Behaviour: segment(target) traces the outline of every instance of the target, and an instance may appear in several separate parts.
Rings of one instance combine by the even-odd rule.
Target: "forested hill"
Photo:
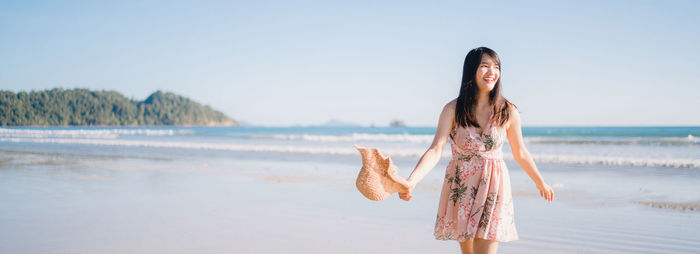
[[[128,98],[116,91],[94,91],[87,89],[65,89],[56,88],[49,90],[14,93],[10,91],[0,91],[0,126],[70,126],[103,125],[129,126],[140,125],[215,125],[236,126],[240,125],[220,112],[191,100],[185,97],[168,92],[156,91],[143,101],[138,101]]]

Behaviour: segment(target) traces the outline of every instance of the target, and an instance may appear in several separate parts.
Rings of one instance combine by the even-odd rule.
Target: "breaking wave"
[[[525,141],[529,143],[552,144],[571,144],[576,145],[583,144],[606,145],[658,145],[677,146],[700,145],[700,138],[694,136],[689,134],[687,137],[626,137],[622,138],[604,137],[574,137],[570,138],[548,137],[526,137]]]
[[[433,135],[424,135],[402,134],[378,134],[356,133],[345,135],[310,135],[306,134],[294,135],[284,135],[284,134],[264,136],[253,136],[253,138],[266,139],[293,140],[313,141],[322,142],[348,142],[369,141],[392,142],[431,143],[432,141]]]
[[[358,155],[357,151],[351,146],[346,147],[314,145],[271,145],[191,142],[157,141],[125,140],[112,139],[36,138],[13,137],[0,137],[1,142],[18,142],[41,143],[96,145],[113,146],[136,147],[165,148],[196,149],[255,152],[300,153],[334,155]],[[537,162],[543,163],[564,164],[614,165],[619,166],[685,168],[700,169],[700,159],[686,158],[667,158],[633,157],[596,156],[574,155],[544,154],[533,154],[533,159]],[[419,158],[426,150],[415,148],[403,148],[399,149],[389,149],[385,151],[388,155],[406,157]],[[442,158],[447,158],[451,156],[449,149],[444,149]],[[504,159],[513,159],[509,154],[505,154]]]
[[[27,129],[20,129],[0,128],[0,137],[14,137],[37,138],[86,138],[109,139],[115,139],[121,136],[172,136],[180,134],[190,134],[194,132],[190,130],[156,129],[69,129],[59,130]]]
[[[583,144],[606,145],[656,145],[677,146],[700,145],[700,138],[694,136],[689,134],[687,137],[524,137],[525,143],[552,144],[565,144],[578,145]],[[402,142],[431,144],[434,135],[416,134],[381,134],[354,133],[345,135],[324,135],[296,134],[260,135],[251,136],[252,138],[257,139],[296,140],[318,142]]]

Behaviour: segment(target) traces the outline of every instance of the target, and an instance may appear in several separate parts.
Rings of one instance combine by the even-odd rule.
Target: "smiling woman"
[[[438,126],[431,146],[424,154],[408,179],[409,185],[408,191],[400,194],[401,198],[407,201],[412,198],[411,191],[415,186],[439,161],[446,142],[451,142],[452,158],[447,167],[440,197],[434,233],[437,240],[458,240],[463,253],[496,253],[499,242],[518,240],[518,235],[515,226],[511,186],[509,173],[501,151],[504,143],[508,140],[513,156],[536,185],[542,197],[551,202],[553,198],[553,190],[542,178],[524,144],[521,129],[519,114],[515,106],[500,95],[501,83],[500,60],[496,52],[488,48],[480,47],[470,51],[465,58],[462,81],[459,96],[447,104],[441,113]]]

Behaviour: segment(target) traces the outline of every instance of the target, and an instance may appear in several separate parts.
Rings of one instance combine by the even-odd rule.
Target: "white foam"
[[[0,137],[16,137],[39,138],[62,138],[66,137],[75,138],[87,138],[110,139],[115,139],[121,136],[135,136],[139,135],[152,136],[172,136],[178,134],[187,134],[193,132],[190,130],[156,129],[81,129],[59,130],[26,129],[18,129],[0,128]]]
[[[600,156],[561,155],[555,154],[550,155],[544,154],[537,155],[531,155],[536,162],[546,163],[563,164],[577,164],[600,165],[629,166],[660,167],[683,168],[689,168],[700,169],[700,159],[680,158],[659,158],[637,157],[622,157]]]
[[[693,145],[700,144],[700,138],[689,135],[686,137],[524,137],[525,143],[556,144],[571,144],[575,145],[580,144],[613,145]],[[346,135],[327,135],[291,134],[265,135],[252,136],[252,138],[263,139],[292,140],[297,140],[319,142],[400,142],[430,144],[435,135],[415,134],[381,134],[353,133]]]
[[[581,144],[610,145],[690,145],[700,144],[700,139],[689,134],[688,137],[525,137],[524,139],[526,143],[557,144],[572,144],[576,145]]]
[[[339,148],[317,147],[286,146],[280,145],[245,145],[221,143],[178,142],[152,141],[128,140],[102,139],[77,139],[55,138],[0,138],[1,142],[19,142],[42,143],[69,144],[99,145],[114,146],[141,147],[170,148],[198,149],[217,150],[241,151],[262,152],[275,152],[325,154],[354,154],[358,152],[354,148],[340,149]]]
[[[134,147],[173,148],[236,151],[259,152],[300,153],[334,155],[357,155],[357,151],[352,146],[344,147],[314,146],[278,145],[241,144],[219,143],[152,141],[105,139],[40,138],[0,137],[0,142],[20,142],[43,143],[72,144],[119,146]],[[627,166],[686,168],[700,169],[700,159],[682,158],[662,158],[595,156],[551,154],[533,154],[533,159],[539,163],[604,165]],[[399,149],[383,149],[386,155],[416,158],[420,158],[426,150],[417,148],[401,148]],[[443,159],[451,157],[450,149],[444,149],[442,155]],[[514,158],[509,154],[504,154],[504,158],[512,160]]]
[[[405,133],[403,134],[378,134],[356,133],[345,135],[310,135],[306,134],[296,135],[287,135],[283,134],[267,136],[253,136],[253,138],[268,138],[284,140],[298,140],[324,142],[351,142],[370,141],[393,142],[427,143],[431,143],[432,141],[433,135],[414,135]]]

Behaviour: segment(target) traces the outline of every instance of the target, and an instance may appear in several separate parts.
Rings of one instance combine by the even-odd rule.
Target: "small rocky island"
[[[402,120],[397,120],[395,119],[391,121],[389,125],[392,127],[405,127],[406,125],[406,123]]]
[[[142,101],[127,98],[119,92],[113,91],[95,91],[87,89],[66,89],[57,88],[48,90],[15,93],[11,91],[0,91],[0,126],[135,126],[148,125],[211,126],[238,126],[241,125],[221,112],[182,96],[169,92],[156,91]]]

